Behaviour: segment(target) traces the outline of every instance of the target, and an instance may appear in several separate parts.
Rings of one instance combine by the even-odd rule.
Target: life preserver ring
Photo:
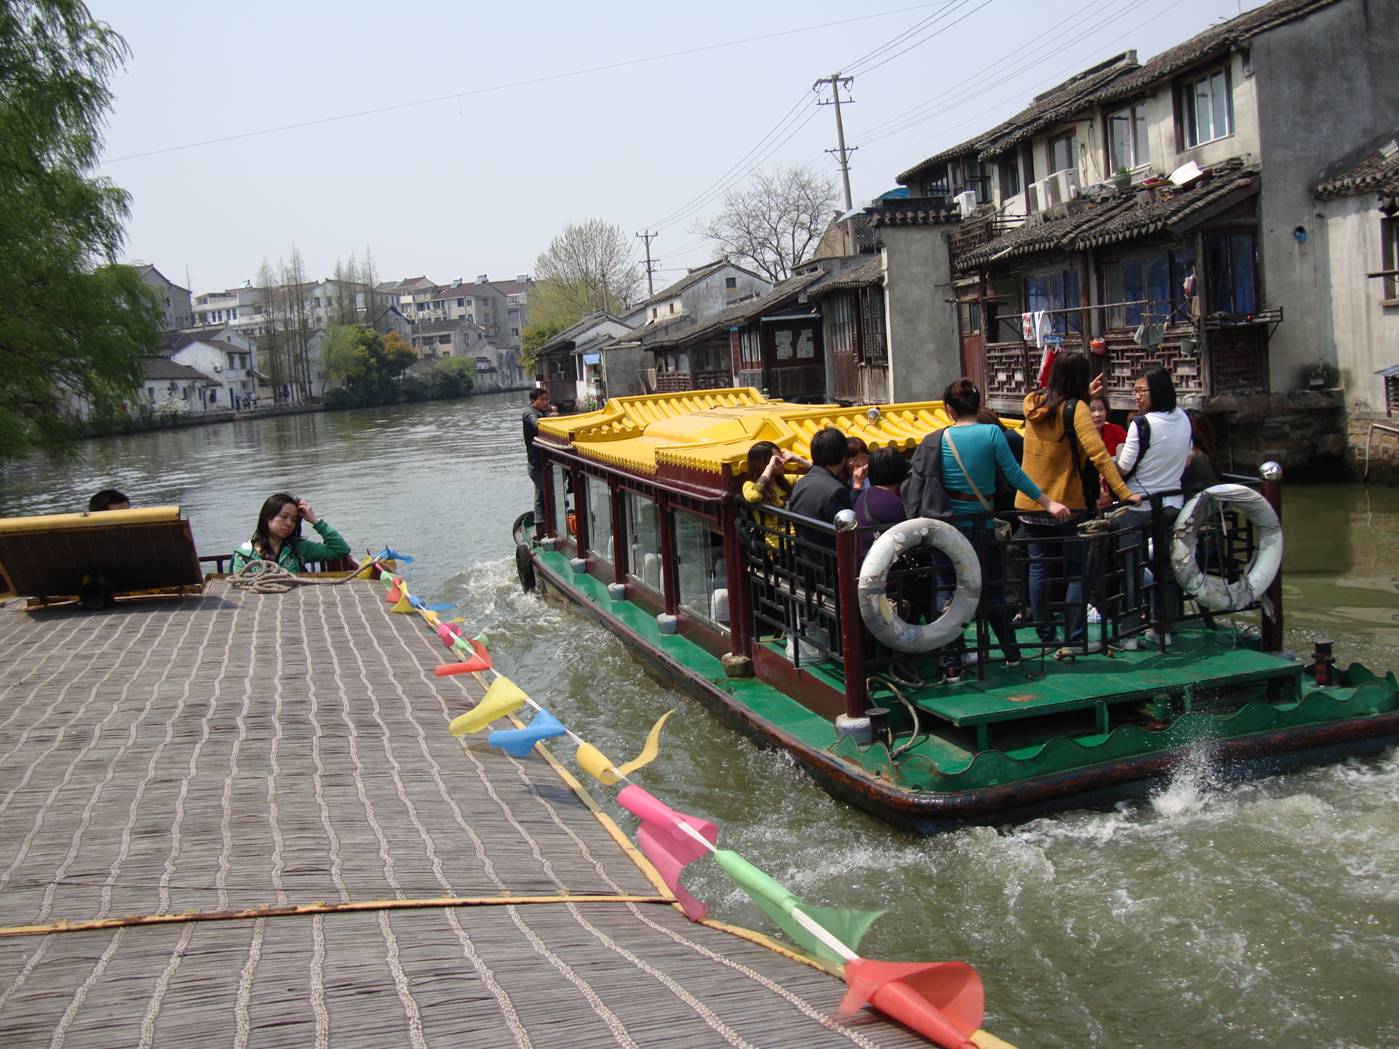
[[[1283,553],[1283,535],[1276,511],[1258,491],[1239,484],[1219,484],[1206,489],[1191,499],[1181,510],[1174,525],[1171,547],[1171,561],[1174,574],[1183,592],[1205,609],[1214,612],[1238,611],[1259,603],[1280,569]],[[1232,583],[1202,570],[1196,560],[1199,528],[1214,516],[1217,506],[1226,502],[1241,512],[1254,526],[1256,547],[1243,577]]]
[[[882,643],[900,652],[924,653],[943,648],[961,635],[964,628],[974,618],[980,597],[981,571],[973,546],[956,526],[931,518],[917,518],[892,525],[874,542],[861,567],[857,592],[860,613],[867,628]],[[906,552],[925,546],[941,551],[951,562],[956,574],[956,587],[952,598],[935,623],[911,624],[899,617],[887,596],[888,572],[898,557]]]

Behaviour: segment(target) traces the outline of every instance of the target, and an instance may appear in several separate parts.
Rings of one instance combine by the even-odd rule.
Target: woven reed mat
[[[440,649],[416,617],[390,615],[377,584],[354,584],[248,596],[221,587],[179,602],[124,605],[108,612],[0,610],[0,927],[251,908],[463,897],[610,897],[608,902],[395,909],[143,925],[39,935],[0,935],[0,1046],[232,1046],[921,1045],[917,1038],[866,1013],[843,1026],[828,1019],[843,990],[838,980],[742,939],[691,923],[657,901],[657,890],[577,795],[539,758],[517,761],[475,739],[453,740],[444,725],[484,690],[478,681],[433,677]]]

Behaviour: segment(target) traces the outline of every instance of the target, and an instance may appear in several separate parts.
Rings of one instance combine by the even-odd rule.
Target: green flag
[[[883,910],[817,907],[806,904],[784,887],[736,853],[729,850],[717,850],[713,857],[729,875],[787,935],[803,949],[822,958],[839,963],[845,960],[809,932],[791,916],[792,909],[799,909],[854,952],[873,921],[883,914]]]

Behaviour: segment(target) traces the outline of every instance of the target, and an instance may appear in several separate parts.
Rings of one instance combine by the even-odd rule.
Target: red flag
[[[701,921],[707,913],[707,906],[692,896],[679,882],[680,874],[689,863],[710,851],[676,825],[677,821],[683,821],[711,843],[717,840],[718,828],[713,822],[696,818],[672,809],[640,787],[628,784],[617,796],[617,802],[642,820],[635,839],[639,846],[661,875],[665,883],[681,904],[687,916],[693,921]]]
[[[978,1049],[970,1037],[981,1025],[984,1015],[984,994],[979,974],[972,966],[961,962],[894,963],[867,959],[846,961],[844,973],[849,988],[839,1010],[844,1014],[855,1012],[866,1003],[946,1049]]]

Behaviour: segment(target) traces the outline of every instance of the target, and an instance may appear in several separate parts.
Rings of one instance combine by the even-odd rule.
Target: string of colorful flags
[[[460,620],[443,620],[439,614],[456,606],[428,605],[410,593],[394,562],[412,562],[406,556],[388,549],[359,572],[364,578],[379,573],[391,612],[420,615],[459,659],[436,667],[437,676],[482,672],[492,676],[484,697],[475,707],[452,720],[448,730],[457,737],[480,732],[498,720],[530,707],[535,713],[527,725],[489,732],[487,744],[522,759],[542,740],[566,737],[576,745],[579,767],[604,786],[623,784],[616,802],[639,819],[636,841],[691,921],[703,921],[709,909],[681,885],[681,873],[693,861],[710,855],[737,885],[803,950],[842,966],[847,988],[839,1012],[846,1017],[868,1004],[947,1049],[975,1049],[998,1041],[980,1029],[984,1014],[984,990],[977,970],[965,962],[888,962],[860,957],[855,950],[873,922],[885,911],[809,905],[738,853],[717,847],[719,829],[713,822],[675,810],[628,778],[657,757],[661,730],[673,711],[667,711],[654,723],[637,758],[618,764],[576,734],[494,668],[484,635],[468,637]]]

